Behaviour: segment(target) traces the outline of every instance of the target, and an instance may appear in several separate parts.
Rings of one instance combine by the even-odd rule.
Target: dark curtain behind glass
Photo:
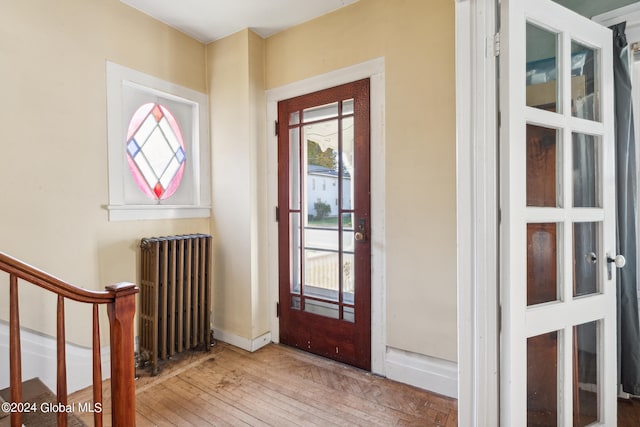
[[[617,271],[617,294],[619,382],[625,392],[640,396],[640,323],[638,315],[638,299],[636,273],[636,215],[637,197],[636,158],[631,91],[631,81],[628,60],[628,51],[625,33],[626,22],[609,27],[613,30],[615,106],[616,164],[616,177],[617,253],[626,256],[626,266]]]

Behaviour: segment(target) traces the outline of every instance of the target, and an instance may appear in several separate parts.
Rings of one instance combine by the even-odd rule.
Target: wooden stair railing
[[[105,291],[91,291],[74,286],[5,254],[0,251],[0,270],[9,274],[10,296],[9,333],[11,401],[17,403],[22,402],[22,378],[18,286],[20,280],[34,284],[58,295],[57,307],[57,402],[61,405],[68,405],[65,347],[64,304],[65,298],[93,305],[93,341],[92,345],[93,363],[93,396],[94,408],[98,402],[102,407],[102,381],[98,306],[106,303],[110,327],[111,397],[112,426],[135,426],[135,383],[133,320],[136,306],[135,297],[139,290],[133,283],[123,283],[107,286]],[[11,412],[11,427],[22,426],[22,414],[18,412]],[[68,415],[64,410],[57,413],[57,426],[67,426]],[[103,426],[102,411],[94,411],[94,426]]]

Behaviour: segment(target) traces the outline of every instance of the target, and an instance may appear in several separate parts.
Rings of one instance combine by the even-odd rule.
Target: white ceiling
[[[122,2],[143,12],[185,33],[202,42],[207,43],[229,35],[246,28],[250,28],[262,37],[267,37],[289,27],[296,25],[358,1],[359,0],[121,0]]]

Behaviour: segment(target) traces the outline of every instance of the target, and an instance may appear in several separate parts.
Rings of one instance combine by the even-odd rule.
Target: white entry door
[[[505,426],[556,426],[616,425],[617,374],[616,343],[615,220],[612,37],[609,30],[548,0],[501,0],[500,108],[501,114],[500,168],[501,220],[501,423]]]

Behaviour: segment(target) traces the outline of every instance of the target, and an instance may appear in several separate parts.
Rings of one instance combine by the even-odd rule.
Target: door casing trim
[[[385,376],[386,334],[386,249],[385,224],[385,132],[384,128],[385,106],[385,61],[382,57],[275,88],[266,91],[267,107],[267,146],[266,150],[267,190],[266,201],[269,212],[274,212],[278,202],[277,180],[278,176],[277,147],[278,141],[274,131],[274,124],[277,119],[277,105],[279,101],[303,95],[365,78],[370,78],[370,131],[371,167],[371,269],[371,368],[373,373]],[[274,214],[263,217],[264,227],[268,234],[267,241],[260,244],[260,250],[268,254],[267,269],[270,307],[269,312],[271,335],[274,342],[279,342],[279,322],[276,313],[278,298],[278,225]]]
[[[456,136],[457,225],[458,353],[458,421],[460,426],[499,426],[499,368],[498,243],[498,161],[496,58],[494,54],[494,35],[496,31],[497,0],[455,0],[456,59]]]

